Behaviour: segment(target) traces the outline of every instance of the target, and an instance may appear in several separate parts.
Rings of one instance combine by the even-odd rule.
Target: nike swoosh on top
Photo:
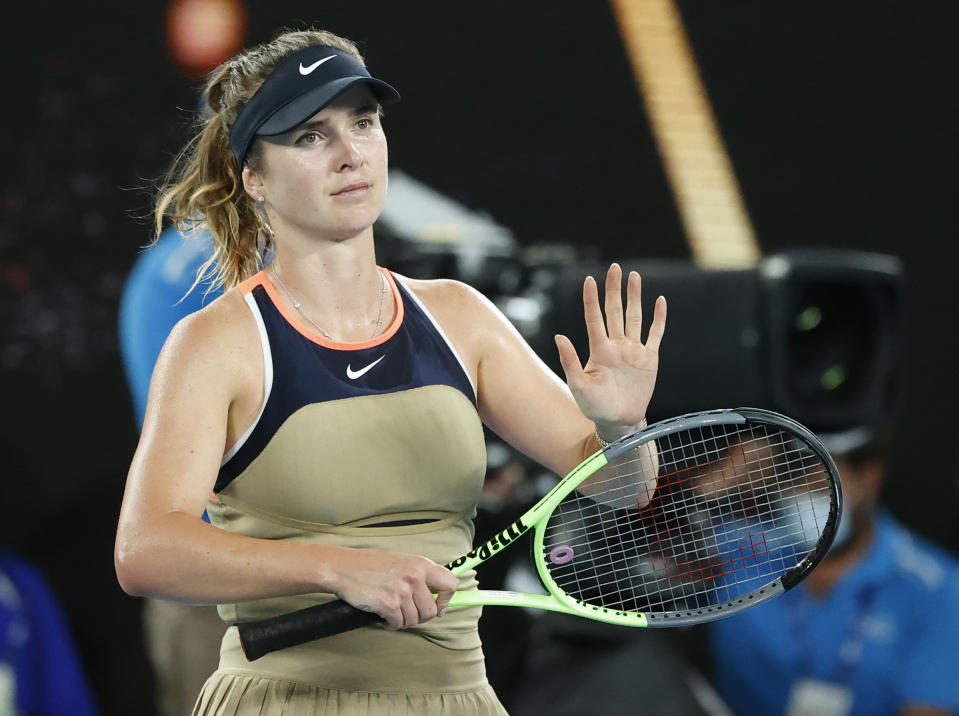
[[[299,71],[301,75],[308,75],[312,72],[318,67],[329,60],[333,59],[337,55],[332,55],[325,58],[321,59],[310,65],[305,67],[301,62],[299,66]]]
[[[352,370],[350,365],[348,364],[346,371],[347,377],[352,380],[357,379],[365,374],[386,357],[385,353],[375,361],[364,367],[356,371]]]

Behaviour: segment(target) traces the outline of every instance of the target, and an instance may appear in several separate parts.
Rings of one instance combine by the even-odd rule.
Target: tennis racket
[[[758,605],[794,587],[815,567],[830,547],[841,513],[841,489],[836,467],[822,444],[808,429],[788,417],[764,409],[740,408],[690,414],[665,420],[617,440],[581,463],[519,519],[446,567],[458,576],[495,556],[533,528],[533,559],[547,594],[476,590],[456,592],[449,608],[479,605],[519,606],[563,612],[615,624],[638,627],[685,626],[710,621]],[[338,600],[238,626],[241,644],[250,661],[271,652],[380,621],[380,617]]]

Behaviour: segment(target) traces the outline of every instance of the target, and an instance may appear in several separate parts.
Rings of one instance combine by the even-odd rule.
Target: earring
[[[257,198],[257,202],[260,203],[264,203],[265,201],[265,196],[263,195],[259,195]]]

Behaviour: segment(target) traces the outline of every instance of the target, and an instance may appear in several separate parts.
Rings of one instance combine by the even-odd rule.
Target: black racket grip
[[[261,620],[237,624],[240,642],[247,659],[252,661],[272,652],[382,621],[378,614],[357,609],[345,601],[338,600]]]

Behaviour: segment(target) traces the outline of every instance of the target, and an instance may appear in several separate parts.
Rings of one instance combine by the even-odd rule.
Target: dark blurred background
[[[171,54],[166,32],[166,3],[106,2],[24,4],[2,47],[5,75],[0,147],[6,172],[0,200],[0,438],[3,458],[2,542],[43,568],[61,598],[104,714],[148,713],[142,699],[152,687],[142,643],[139,601],[121,593],[113,573],[112,544],[126,470],[135,447],[136,426],[117,350],[117,304],[126,274],[150,234],[144,190],[187,136],[201,80]],[[954,551],[959,549],[955,370],[959,293],[955,276],[956,53],[950,2],[775,3],[757,1],[678,4],[763,253],[838,248],[889,255],[901,261],[902,279],[896,311],[901,327],[893,410],[897,437],[887,501],[894,513],[923,535]],[[627,258],[632,269],[690,260],[689,250],[614,15],[606,3],[509,2],[484,4],[308,2],[249,3],[244,45],[267,40],[279,26],[319,25],[359,41],[374,72],[399,88],[404,100],[386,118],[393,167],[508,230],[516,242],[508,270],[489,276],[460,272],[500,301],[544,291],[577,295],[584,269]],[[693,288],[687,294],[714,308],[730,298]],[[552,343],[529,329],[531,340],[553,366]],[[573,310],[553,315],[551,324],[577,326],[581,316]],[[415,265],[416,248],[395,254],[399,270]],[[559,267],[563,283],[543,281],[540,265]]]

